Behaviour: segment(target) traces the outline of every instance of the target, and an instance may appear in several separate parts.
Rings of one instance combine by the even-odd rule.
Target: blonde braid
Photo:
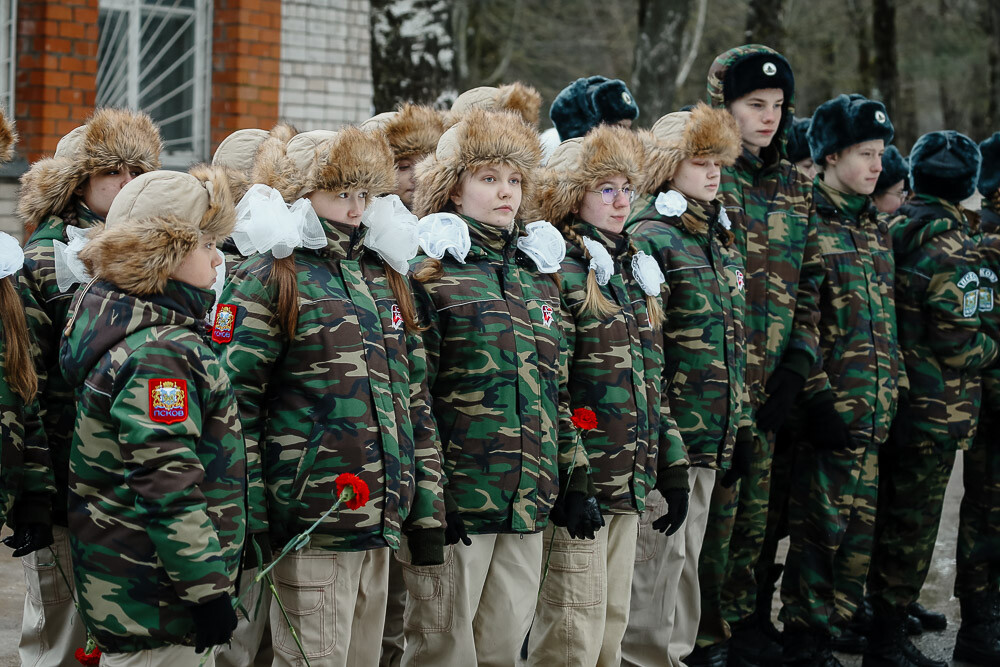
[[[620,308],[608,299],[601,290],[594,271],[588,267],[585,294],[583,305],[583,312],[588,313],[600,319],[608,317],[618,312]],[[559,225],[560,230],[569,242],[579,247],[583,252],[584,260],[590,260],[591,256],[587,250],[582,237],[568,225],[564,223]]]

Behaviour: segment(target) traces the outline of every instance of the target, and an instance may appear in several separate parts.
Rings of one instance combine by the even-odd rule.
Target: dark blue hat
[[[978,182],[978,188],[981,195],[989,196],[1000,189],[1000,132],[996,132],[979,145],[982,161],[980,174]]]
[[[912,190],[916,194],[928,195],[956,203],[966,199],[974,193],[979,177],[981,158],[979,147],[968,136],[952,130],[929,132],[919,138],[910,153],[910,181]]]
[[[788,132],[787,149],[787,158],[793,163],[810,158],[810,153],[807,138],[807,133],[811,124],[811,118],[799,118],[797,117],[793,119]]]
[[[881,139],[887,144],[893,139],[894,129],[883,104],[857,94],[842,94],[818,106],[812,117],[812,121],[807,136],[811,155],[816,164],[823,164],[826,157],[853,145],[871,140]]]
[[[907,161],[895,146],[890,145],[885,147],[885,151],[882,158],[882,171],[878,179],[874,192],[874,194],[880,194],[886,191],[895,184],[907,178],[909,170],[909,165]]]
[[[572,138],[584,136],[589,130],[603,123],[613,124],[625,119],[634,120],[639,116],[639,109],[631,93],[625,83],[618,79],[611,79],[601,76],[593,76],[578,79],[562,90],[551,104],[549,115],[562,141]]]
[[[726,70],[723,81],[723,93],[725,102],[736,100],[756,90],[765,89],[780,89],[784,92],[786,104],[794,93],[794,78],[789,62],[781,55],[769,50],[765,52],[753,52],[730,65]]]

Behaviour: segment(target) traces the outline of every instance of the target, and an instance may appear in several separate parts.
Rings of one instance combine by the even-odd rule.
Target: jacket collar
[[[874,218],[874,206],[870,196],[846,193],[836,189],[825,182],[821,176],[817,176],[814,182],[815,186],[815,191],[814,199],[817,210],[824,210],[837,213],[852,220],[858,221],[862,219],[863,214],[871,213]]]
[[[327,240],[327,247],[320,252],[330,258],[342,260],[355,260],[363,253],[363,242],[367,227],[361,224],[356,226],[334,222],[324,218],[320,218]]]

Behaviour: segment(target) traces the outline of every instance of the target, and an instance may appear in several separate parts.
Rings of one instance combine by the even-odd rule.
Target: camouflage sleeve
[[[416,486],[413,505],[407,520],[406,530],[425,529],[441,529],[445,528],[443,490],[442,453],[430,404],[427,355],[420,336],[416,334],[407,334],[407,347],[409,352],[410,408],[413,427],[415,475]],[[426,322],[428,318],[427,298],[416,298],[417,303],[422,306],[421,321]],[[413,292],[424,292],[420,284],[413,281]]]
[[[926,329],[929,346],[941,363],[957,369],[977,369],[990,365],[997,357],[998,351],[996,342],[980,330],[978,307],[979,278],[976,272],[972,271],[963,263],[959,266],[959,257],[954,257],[954,261],[940,262],[930,279],[926,290],[925,311],[928,319]]]
[[[21,496],[18,502],[18,516],[22,521],[44,523],[51,523],[51,499],[55,493],[55,482],[52,461],[47,448],[34,446],[29,448],[25,447],[23,464]],[[45,442],[44,427],[39,417],[38,401],[37,394],[35,399],[26,406],[24,412],[24,420],[25,442]]]
[[[120,369],[115,385],[118,389],[111,398],[109,423],[119,444],[126,484],[135,495],[135,511],[180,599],[191,604],[199,604],[215,597],[229,586],[229,576],[217,532],[209,515],[206,497],[199,486],[205,480],[205,470],[196,452],[206,408],[196,379],[202,363],[197,354],[176,343],[160,342],[142,346],[134,352]],[[150,413],[150,382],[165,378],[175,379],[186,384],[187,416],[184,420],[169,424],[154,420]]]
[[[793,324],[788,343],[788,350],[798,350],[806,354],[813,370],[804,389],[811,395],[819,391],[818,386],[830,387],[821,363],[816,363],[820,358],[820,336],[819,329],[820,317],[821,289],[826,276],[826,269],[821,251],[817,218],[813,207],[809,219],[809,228],[799,275],[799,280],[793,318]]]
[[[589,472],[589,459],[579,429],[572,423],[572,410],[569,389],[569,379],[572,351],[575,345],[575,320],[563,302],[560,289],[560,308],[559,319],[561,331],[559,350],[559,403],[558,435],[559,449],[558,456],[561,484],[567,483],[574,469],[580,467]]]
[[[669,402],[669,391],[661,390],[657,451],[657,471],[676,466],[689,466],[690,462],[682,435],[671,413]],[[662,306],[669,322],[670,283],[667,281],[662,284],[661,295]],[[673,378],[661,377],[661,387],[665,387],[668,380]],[[656,252],[653,256],[660,259],[660,253]],[[661,268],[666,274],[666,269],[661,262]],[[645,248],[647,252],[653,249]],[[661,327],[661,334],[665,331]],[[667,322],[661,326],[666,327]]]
[[[248,533],[266,532],[266,499],[263,475],[263,445],[264,417],[262,413],[274,364],[283,352],[286,338],[278,327],[274,310],[275,292],[255,272],[241,266],[226,283],[219,303],[234,305],[236,310],[231,340],[225,343],[212,342],[235,391],[245,443],[248,484]]]

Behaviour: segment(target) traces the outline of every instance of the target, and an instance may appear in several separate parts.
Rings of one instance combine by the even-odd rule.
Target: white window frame
[[[194,78],[190,83],[193,95],[192,133],[190,139],[192,151],[172,149],[170,137],[164,137],[164,151],[162,160],[165,167],[184,168],[193,162],[208,160],[210,151],[211,47],[213,0],[194,0],[194,8],[178,7],[180,0],[99,0],[99,8],[128,12],[127,24],[115,30],[121,34],[109,38],[128,40],[125,46],[129,55],[125,60],[125,71],[112,73],[117,77],[124,75],[125,81],[112,93],[102,91],[99,84],[97,106],[109,105],[137,109],[142,93],[140,86],[142,64],[137,54],[143,54],[140,39],[144,25],[141,20],[143,11],[147,14],[147,25],[151,15],[184,17],[193,22],[194,31],[193,62]],[[166,63],[153,53],[152,65],[164,69],[147,87],[153,85],[172,70],[171,63]],[[187,88],[181,87],[155,101],[160,103]],[[158,118],[154,107],[147,109],[154,118]],[[104,74],[99,61],[99,81]],[[176,116],[162,120],[165,124]],[[183,57],[175,63],[183,62]]]
[[[8,113],[9,117],[13,118],[15,111],[14,107],[15,97],[17,54],[17,0],[0,0],[0,104]]]

